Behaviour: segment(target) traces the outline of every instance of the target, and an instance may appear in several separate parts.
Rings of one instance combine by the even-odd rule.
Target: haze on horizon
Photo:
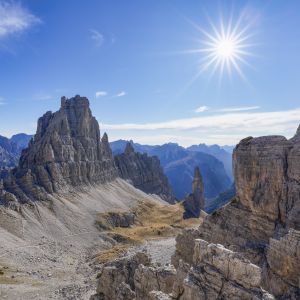
[[[0,135],[8,136],[22,132],[31,134],[35,132],[37,119],[48,110],[57,111],[62,94],[69,97],[79,94],[89,98],[93,112],[100,124],[101,132],[107,131],[111,141],[118,139],[126,139],[145,144],[161,144],[167,142],[176,142],[184,146],[201,143],[227,145],[234,144],[244,137],[277,134],[292,137],[300,123],[299,84],[297,80],[300,76],[300,41],[298,37],[300,29],[300,5],[299,1],[184,1],[106,1],[91,0],[88,5],[83,1],[48,1],[0,1],[0,63],[1,67],[0,100]]]

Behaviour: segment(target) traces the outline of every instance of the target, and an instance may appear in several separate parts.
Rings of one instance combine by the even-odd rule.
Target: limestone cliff
[[[194,176],[192,184],[192,193],[190,194],[184,199],[183,204],[185,209],[184,218],[190,218],[195,217],[195,218],[199,217],[201,209],[202,210],[204,210],[205,202],[204,195],[204,191],[202,177],[200,173],[199,167],[196,167],[194,171]]]
[[[237,145],[233,153],[234,171],[237,194],[234,200],[229,204],[215,212],[206,218],[202,226],[192,233],[193,238],[197,237],[213,243],[220,243],[233,250],[241,253],[246,257],[263,268],[263,286],[278,298],[295,299],[300,296],[300,288],[299,284],[300,272],[299,240],[300,220],[300,179],[299,174],[300,140],[298,131],[294,138],[289,140],[280,136],[274,136],[254,138],[250,137],[243,140]]]
[[[88,98],[77,96],[69,99],[62,97],[60,110],[54,113],[49,111],[38,120],[37,132],[31,141],[27,149],[23,150],[18,167],[10,172],[2,172],[1,176],[3,188],[0,192],[0,201],[5,203],[10,200],[24,202],[32,200],[42,200],[48,197],[48,194],[58,192],[62,190],[66,191],[70,187],[78,187],[83,184],[87,184],[102,183],[113,179],[118,175],[114,163],[106,134],[100,141],[100,132],[98,122],[92,115],[89,105]]]
[[[118,169],[120,177],[131,182],[136,188],[140,189],[146,193],[155,194],[159,195],[161,198],[170,203],[175,203],[175,198],[173,194],[167,178],[164,173],[158,158],[154,156],[149,156],[146,154],[142,154],[138,152],[135,152],[133,147],[131,143],[127,143],[124,153],[115,156],[115,164]]]

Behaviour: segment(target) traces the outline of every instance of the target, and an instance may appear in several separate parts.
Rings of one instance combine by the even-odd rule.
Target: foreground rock
[[[165,299],[197,300],[212,299],[259,299],[270,300],[275,298],[271,295],[261,289],[262,272],[261,268],[250,263],[249,261],[238,254],[225,248],[221,245],[212,244],[200,239],[195,239],[192,258],[188,262],[180,259],[176,269],[170,265],[159,267],[152,265],[145,254],[139,253],[119,259],[105,265],[104,266],[99,276],[97,292],[91,299],[113,300],[118,299],[134,299],[138,300]],[[123,295],[129,295],[132,298],[127,298]],[[123,297],[119,298],[121,293]]]
[[[159,195],[161,198],[170,203],[175,203],[175,198],[173,194],[167,178],[164,173],[158,158],[154,156],[149,156],[146,154],[142,154],[138,152],[135,152],[133,147],[131,143],[127,143],[124,153],[115,156],[115,163],[118,169],[120,177],[131,182],[136,188],[140,189],[146,193],[155,194]]]

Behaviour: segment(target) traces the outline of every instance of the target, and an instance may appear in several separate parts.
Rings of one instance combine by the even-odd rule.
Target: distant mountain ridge
[[[232,163],[232,154],[231,154],[223,148],[218,145],[214,145],[208,146],[207,145],[202,143],[202,144],[197,145],[193,145],[187,148],[187,150],[193,151],[206,153],[211,155],[215,157],[219,160],[224,164],[225,170],[230,179],[233,180]]]
[[[231,154],[218,145],[208,146],[204,144],[195,145],[185,148],[175,143],[169,143],[161,145],[144,145],[130,141],[136,152],[145,153],[149,155],[158,157],[171,186],[177,199],[182,199],[191,192],[191,184],[195,167],[199,166],[203,175],[204,191],[205,198],[214,198],[229,188],[232,182],[232,177]],[[27,147],[32,135],[21,133],[13,136],[10,139],[0,136],[0,167],[15,167],[19,160],[22,150]],[[119,140],[110,143],[114,155],[123,153],[127,143],[125,140]]]
[[[182,199],[191,192],[191,186],[195,167],[199,166],[203,176],[204,190],[204,194],[206,198],[213,198],[225,191],[229,188],[232,182],[230,178],[226,173],[223,163],[213,155],[199,151],[191,151],[175,143],[170,143],[158,146],[142,145],[131,141],[135,151],[158,157],[168,178],[175,195],[178,199]],[[123,140],[119,140],[110,143],[114,156],[123,152],[128,141]]]
[[[22,133],[21,134],[13,135],[10,139],[6,137],[0,135],[0,168],[4,168],[6,167],[10,168],[16,166],[19,160],[19,158],[23,149],[27,147],[29,142],[33,135],[29,135]]]
[[[30,135],[23,133],[18,133],[20,134],[13,135],[10,139],[10,141],[14,142],[18,147],[22,149],[27,148],[28,145],[30,141],[33,136],[34,135]]]

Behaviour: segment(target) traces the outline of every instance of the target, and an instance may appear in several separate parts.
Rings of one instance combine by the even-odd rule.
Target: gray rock
[[[84,97],[76,96],[70,99],[62,97],[60,110],[54,113],[48,112],[38,120],[37,132],[29,144],[28,148],[23,150],[18,167],[10,172],[6,173],[2,172],[0,176],[3,180],[3,189],[15,195],[19,202],[25,202],[36,200],[47,199],[48,194],[54,193],[64,190],[65,193],[71,187],[78,187],[84,185],[107,182],[117,177],[117,173],[109,146],[107,135],[105,133],[101,141],[98,122],[92,115],[89,106],[89,100]],[[5,201],[3,197],[0,200]]]
[[[200,215],[200,211],[203,210],[205,205],[204,192],[202,177],[200,173],[199,167],[196,167],[194,171],[194,178],[192,184],[192,193],[187,196],[184,200],[183,203],[185,210],[183,217],[186,219],[187,218],[198,218]]]
[[[159,160],[157,157],[148,156],[147,154],[142,154],[138,152],[135,152],[133,147],[131,143],[127,143],[124,153],[115,156],[115,163],[119,171],[120,177],[131,182],[136,188],[140,189],[146,193],[151,194],[156,194],[166,201],[170,203],[175,203],[175,198],[173,194],[167,178],[164,173]]]
[[[142,252],[137,252],[139,253],[129,255],[125,257],[115,260],[104,265],[98,277],[97,295],[103,300],[119,300],[122,294],[133,295],[135,285],[134,284],[134,276],[137,269],[140,265],[146,266],[150,264],[150,260],[146,254]],[[126,284],[126,286],[123,285]]]
[[[134,277],[134,282],[136,295],[137,299],[151,299],[150,294],[151,291],[160,291],[164,293],[168,294],[172,292],[174,283],[176,279],[176,270],[173,266],[155,267],[140,265],[136,271]]]
[[[212,243],[219,243],[230,249],[241,253],[253,263],[264,268],[262,284],[264,288],[271,292],[275,297],[297,299],[300,295],[298,279],[298,272],[300,265],[294,246],[299,244],[296,232],[300,231],[300,171],[300,141],[299,130],[296,135],[289,140],[281,136],[273,136],[254,138],[250,137],[243,140],[236,146],[233,155],[234,171],[237,195],[229,204],[216,211],[211,215],[207,217],[197,231],[198,237]],[[288,260],[283,266],[279,262],[284,260]],[[292,229],[293,234],[285,235]],[[287,240],[292,246],[286,246]],[[292,256],[289,251],[294,252]]]

